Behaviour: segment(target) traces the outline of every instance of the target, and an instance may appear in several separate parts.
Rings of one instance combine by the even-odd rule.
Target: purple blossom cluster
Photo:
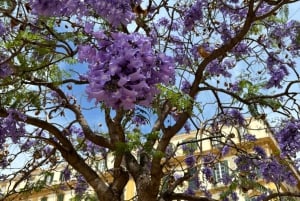
[[[0,78],[5,78],[11,75],[12,75],[13,71],[6,60],[6,57],[2,55],[1,54],[0,52]],[[0,24],[0,28],[1,30],[1,26]],[[0,35],[1,37],[1,32]]]
[[[285,77],[289,75],[288,67],[295,68],[295,63],[288,57],[290,56],[295,57],[300,55],[300,45],[298,39],[299,37],[300,23],[292,20],[285,24],[282,24],[278,26],[274,26],[270,28],[269,34],[267,39],[261,41],[270,46],[270,44],[277,44],[277,45],[281,53],[275,52],[269,52],[267,60],[267,67],[270,78],[266,85],[267,88],[275,87],[278,88],[282,88],[282,82]],[[280,54],[285,55],[285,58],[280,58]]]
[[[245,42],[241,42],[237,44],[231,51],[235,56],[241,56],[250,54],[252,52],[252,48],[250,48],[248,44]]]
[[[7,31],[5,26],[1,20],[0,21],[0,37],[2,37],[6,32]]]
[[[102,32],[97,34],[98,38],[98,48],[88,45],[83,45],[79,47],[78,59],[82,62],[89,62],[89,68],[87,93],[90,99],[95,98],[97,102],[102,102],[106,105],[116,109],[120,108],[127,109],[133,109],[137,103],[144,106],[150,106],[154,96],[159,92],[155,85],[162,83],[162,84],[168,84],[174,81],[174,62],[172,58],[162,53],[155,53],[152,48],[151,39],[140,34],[136,33],[131,34],[117,33],[112,33],[108,37]]]
[[[13,71],[12,70],[8,65],[7,63],[0,63],[0,78],[5,78],[11,75],[12,75]]]
[[[228,59],[230,58],[226,59],[225,59],[221,62],[217,59],[214,60],[208,64],[206,70],[210,75],[217,76],[231,77],[231,73],[227,70],[229,70],[235,67],[235,63],[236,64],[234,59]]]
[[[18,143],[21,136],[22,137],[24,135],[25,131],[25,125],[24,121],[26,120],[26,117],[21,113],[20,112],[13,109],[8,109],[8,114],[6,117],[2,118],[0,118],[0,149],[3,149],[3,145],[9,137],[11,139],[13,143]]]
[[[196,162],[196,157],[193,155],[188,155],[184,160],[184,161],[188,167],[193,167]]]
[[[200,24],[203,20],[203,10],[207,4],[207,2],[202,0],[198,0],[185,12],[184,19],[184,23],[186,31],[188,31],[192,30],[197,22],[200,22]]]
[[[133,124],[135,124],[137,126],[146,125],[147,123],[147,119],[146,118],[141,116],[142,115],[137,115],[133,116],[132,120]]]
[[[67,167],[63,169],[65,170],[62,171],[63,180],[65,181],[69,181],[71,178],[71,170]]]
[[[272,157],[266,157],[264,154],[266,153],[259,153],[264,155],[260,159],[245,155],[239,155],[235,160],[235,162],[237,166],[237,171],[242,172],[247,175],[249,179],[254,179],[258,177],[262,177],[266,182],[270,182],[279,183],[285,182],[290,185],[293,186],[297,185],[298,183],[297,179],[294,176],[292,172],[289,168],[289,167],[279,162],[279,159]],[[257,151],[257,147],[255,150]]]
[[[133,20],[135,19],[135,15],[132,10],[131,5],[131,0],[85,0],[85,3],[90,7],[99,15],[107,20],[111,25],[115,27],[121,24],[127,25],[128,24]],[[140,3],[140,0],[136,1],[134,2],[136,3]]]
[[[142,2],[139,0],[134,1],[128,0],[69,0],[30,0],[29,2],[32,9],[32,13],[36,15],[49,16],[73,16],[71,15],[86,16],[90,15],[92,16],[95,14],[100,16],[109,22],[113,27],[117,27],[121,24],[127,25],[133,20],[135,19],[135,14],[132,9],[131,3],[137,4]]]
[[[246,134],[243,134],[243,138],[247,141],[251,142],[252,141],[253,142],[257,140],[257,138],[255,137],[256,136],[248,133],[244,133]]]
[[[300,151],[300,121],[298,120],[293,120],[286,122],[284,126],[279,130],[275,133],[275,135],[279,144],[281,151],[282,155],[286,156],[290,156],[295,157],[298,152]]]
[[[86,192],[89,186],[88,185],[86,181],[82,175],[78,175],[77,177],[77,181],[75,187],[75,194],[79,196],[80,197]]]
[[[229,152],[230,150],[230,146],[226,145],[224,146],[223,146],[221,150],[221,154],[222,156],[226,156]]]
[[[86,9],[86,6],[84,6],[82,1],[78,0],[30,0],[29,3],[33,14],[45,16],[69,16],[75,14],[76,12],[79,13],[84,12],[82,11]]]
[[[85,139],[84,133],[82,129],[79,127],[75,126],[71,126],[69,130],[68,129],[67,133],[72,135],[70,136],[72,137],[77,141],[78,141],[81,146],[81,151],[86,152],[84,153],[89,153],[93,155],[95,155],[100,153],[104,154],[101,152],[106,151],[99,146],[89,140]]]
[[[214,163],[217,158],[218,157],[214,154],[210,153],[211,154],[208,154],[204,156],[203,156],[202,160],[203,160],[204,165],[209,165]]]
[[[282,164],[277,161],[279,160],[273,159],[262,161],[258,164],[259,166],[259,170],[263,178],[268,182],[280,183],[285,181],[288,184],[292,186],[294,186],[298,184],[298,182],[291,171],[287,167]]]
[[[257,155],[258,156],[264,159],[265,157],[266,159],[267,155],[264,149],[260,146],[254,146],[253,149]]]
[[[182,92],[188,94],[190,91],[191,86],[190,82],[189,82],[185,80],[182,82],[181,90]]]
[[[213,183],[214,181],[214,173],[211,167],[207,166],[204,166],[201,171],[202,171],[202,172],[204,176],[207,181]]]
[[[194,143],[184,143],[182,146],[182,148],[183,152],[184,152],[189,155],[193,155],[193,154],[196,150],[197,149],[197,145]]]
[[[269,80],[266,85],[266,88],[276,87],[277,88],[282,88],[282,87],[281,83],[286,76],[290,74],[289,73],[285,64],[281,63],[275,63],[274,60],[269,58],[268,61],[268,66],[269,72],[271,76]]]
[[[234,124],[242,126],[245,124],[245,119],[238,109],[231,109],[226,111],[225,112],[225,121],[226,121],[225,123],[230,125]]]
[[[30,139],[26,140],[21,146],[21,149],[23,152],[29,150],[29,149],[34,147],[37,143],[37,141],[32,139]]]

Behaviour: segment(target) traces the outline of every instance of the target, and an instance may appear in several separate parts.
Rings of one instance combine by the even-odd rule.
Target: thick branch
[[[286,192],[282,193],[274,193],[267,196],[263,199],[261,200],[263,201],[267,201],[271,200],[275,198],[282,197],[300,197],[300,193]]]
[[[172,193],[168,195],[165,198],[166,201],[177,200],[195,201],[218,201],[216,200],[211,198],[205,197],[199,197],[191,195],[189,195],[182,193]]]

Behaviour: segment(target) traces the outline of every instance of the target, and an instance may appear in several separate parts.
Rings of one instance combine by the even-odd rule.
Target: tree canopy
[[[198,0],[194,1],[182,0],[27,0],[0,0],[0,11],[0,181],[16,180],[4,196],[19,193],[18,183],[29,180],[32,172],[39,168],[54,168],[63,161],[67,163],[65,177],[70,179],[70,171],[75,169],[79,184],[89,184],[101,201],[121,200],[126,185],[130,178],[134,179],[136,187],[136,200],[150,201],[155,200],[214,200],[204,183],[213,183],[212,174],[213,168],[230,150],[234,150],[236,167],[229,178],[221,178],[226,188],[220,199],[225,200],[239,200],[235,192],[240,190],[247,191],[241,183],[255,185],[259,194],[254,198],[258,201],[276,198],[291,198],[300,197],[300,193],[284,192],[278,187],[283,182],[292,186],[299,185],[298,180],[287,167],[292,164],[297,169],[300,164],[296,156],[300,149],[299,86],[300,22],[289,18],[289,7],[298,0]],[[270,129],[280,148],[276,154],[269,155],[258,145],[249,150],[234,143],[230,134],[223,133],[220,128],[224,125],[244,129],[244,140],[255,144],[255,136],[246,132],[251,118],[262,120]],[[173,137],[192,130],[197,133],[207,132],[206,140],[217,141],[221,137],[227,140],[221,142],[220,154],[195,154],[199,140],[186,141],[180,145],[187,155],[185,159],[174,164],[176,149],[170,145]],[[108,155],[113,158],[113,167],[110,171],[112,179],[108,182],[99,175],[93,162],[107,159]],[[266,182],[277,185],[276,191],[264,188],[254,179],[258,174]],[[188,184],[182,193],[174,190],[185,182],[194,182],[194,189]],[[171,164],[181,168],[184,175],[176,177]],[[79,197],[84,195],[86,185],[74,189]],[[30,184],[22,191],[35,189],[38,184]],[[202,172],[203,177],[194,176]]]

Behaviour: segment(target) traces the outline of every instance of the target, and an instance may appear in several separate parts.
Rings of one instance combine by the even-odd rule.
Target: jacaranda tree
[[[0,0],[0,155],[1,181],[15,180],[4,196],[37,189],[40,184],[30,183],[30,174],[40,167],[54,168],[63,161],[68,164],[64,171],[66,180],[70,179],[71,170],[75,170],[77,177],[76,193],[83,198],[85,190],[89,184],[101,201],[120,201],[129,178],[134,178],[137,194],[135,200],[143,201],[164,200],[212,200],[211,194],[205,187],[205,182],[213,182],[212,173],[214,164],[230,149],[236,149],[236,167],[229,178],[222,178],[225,187],[221,200],[239,200],[234,191],[243,190],[240,181],[253,184],[257,175],[266,181],[278,185],[283,182],[292,186],[299,185],[298,181],[288,168],[287,164],[299,165],[296,155],[300,148],[299,90],[300,80],[297,59],[300,55],[300,22],[289,19],[288,8],[297,0],[199,0],[195,1],[139,0]],[[280,152],[275,155],[267,155],[259,145],[249,151],[233,144],[231,140],[222,141],[221,154],[195,157],[193,145],[200,142],[186,142],[181,145],[188,155],[185,160],[177,162],[185,174],[179,177],[174,175],[168,161],[173,160],[175,151],[170,145],[171,139],[178,133],[208,129],[211,134],[206,137],[217,141],[217,135],[229,139],[233,136],[225,136],[218,128],[223,124],[247,129],[247,118],[263,119],[268,124],[279,144]],[[265,201],[275,198],[300,197],[299,193],[272,191],[261,187],[256,189],[260,194],[255,199]],[[110,169],[111,178],[108,182],[98,173],[92,161],[105,160],[109,154],[113,158],[114,167]],[[179,193],[174,190],[188,181],[194,181],[194,189],[187,185],[185,191]],[[244,133],[246,140],[255,142],[255,136]],[[26,180],[28,185],[20,190],[17,185]],[[201,196],[195,194],[195,190],[204,192]],[[194,176],[200,172],[205,176],[201,177]]]

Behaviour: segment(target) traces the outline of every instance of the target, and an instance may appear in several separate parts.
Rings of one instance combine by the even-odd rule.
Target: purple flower
[[[191,85],[188,81],[184,80],[182,83],[181,89],[184,94],[185,92],[187,95],[190,91]]]
[[[212,155],[211,153],[206,155],[202,158],[204,165],[212,164],[215,160],[216,160],[217,156],[213,154]]]
[[[187,122],[184,124],[184,128],[186,133],[190,133],[191,129],[190,124],[191,123]]]
[[[29,149],[34,147],[37,142],[37,141],[29,139],[26,141],[26,142],[21,145],[21,149],[22,151],[26,151],[29,150]]]
[[[300,121],[298,120],[293,120],[286,122],[283,128],[279,129],[275,134],[276,137],[283,155],[287,156],[288,155],[294,157],[296,156],[297,152],[299,152],[300,150]]]
[[[284,165],[279,163],[277,159],[273,158],[272,158],[269,160],[262,161],[257,165],[259,166],[259,170],[263,178],[268,182],[280,183],[285,181],[287,183],[292,186],[294,186],[298,184],[298,182],[289,168]]]
[[[232,192],[230,195],[232,199],[232,201],[238,201],[239,199],[239,198],[236,192]]]
[[[88,185],[85,179],[82,175],[78,175],[80,176],[77,176],[77,182],[75,186],[75,194],[80,196],[80,197],[85,193],[88,188]]]
[[[131,1],[129,0],[100,0],[102,1],[94,0],[86,0],[86,3],[98,14],[102,17],[106,19],[113,27],[117,27],[121,24],[126,25],[130,23],[134,18],[135,20],[135,15],[132,10],[131,5]]]
[[[99,146],[92,142],[88,140],[86,140],[85,143],[86,147],[86,151],[94,155],[98,153],[99,153],[100,149],[100,146]]]
[[[5,78],[13,74],[13,71],[6,60],[6,58],[2,55],[0,53],[0,78]]]
[[[172,144],[169,144],[167,147],[165,152],[166,156],[166,157],[170,157],[174,156],[175,152],[174,153],[174,148]]]
[[[206,71],[210,74],[214,76],[219,76],[221,75],[225,77],[231,77],[231,73],[228,72],[228,67],[232,68],[231,67],[232,65],[226,62],[224,63],[220,63],[220,61],[216,59],[214,60],[207,65]]]
[[[51,147],[47,146],[43,149],[43,153],[47,156],[51,153],[52,149]]]
[[[249,142],[253,141],[252,142],[257,140],[255,136],[256,135],[254,135],[247,133],[243,135],[243,136],[246,141],[251,141]]]
[[[226,156],[229,152],[230,151],[230,147],[227,145],[223,146],[223,147],[221,151],[221,155],[223,156]]]
[[[62,174],[64,181],[69,181],[71,178],[71,173],[70,169],[66,167],[65,169],[64,167],[64,171],[63,169]]]
[[[285,66],[283,65],[282,64],[279,68],[275,69],[274,68],[271,72],[270,71],[271,77],[267,83],[266,86],[266,88],[276,87],[278,88],[282,88],[281,81],[282,83],[282,81],[285,77],[285,76],[289,75],[289,74]]]
[[[228,174],[224,174],[224,176],[223,174],[221,180],[225,186],[226,185],[227,185],[231,183],[232,181],[232,176]]]
[[[204,8],[206,4],[205,1],[199,0],[198,0],[185,12],[184,19],[184,23],[186,31],[188,31],[192,30],[197,22],[202,22],[203,18],[203,8]]]
[[[25,133],[25,124],[26,123],[22,122],[26,120],[26,116],[24,115],[20,112],[13,109],[9,109],[7,110],[8,114],[6,117],[0,118],[0,149],[3,149],[3,145],[9,137],[11,139],[13,143],[18,143],[20,139]]]
[[[227,124],[237,124],[241,126],[243,126],[245,124],[245,120],[243,116],[238,109],[230,109],[232,110],[228,110],[225,112],[226,116],[225,118],[228,118],[228,120]]]
[[[210,167],[206,166],[202,169],[202,173],[204,174],[206,180],[212,183],[214,180],[214,175],[213,171]]]
[[[190,187],[188,187],[188,188],[185,192],[185,194],[190,195],[195,195],[195,189],[194,189]]]
[[[146,118],[139,115],[135,115],[132,119],[132,121],[136,126],[145,125],[147,124],[147,122]]]
[[[238,170],[242,172],[250,172],[253,168],[254,165],[251,159],[245,155],[239,155],[234,161],[236,164]]]
[[[1,37],[5,34],[7,30],[6,30],[5,26],[1,20],[0,22],[0,37]]]
[[[167,17],[163,17],[159,19],[158,22],[159,25],[166,27],[169,25],[169,19],[165,18]]]
[[[37,15],[50,16],[68,16],[76,15],[81,16],[85,15],[92,14],[96,16],[100,16],[109,22],[113,27],[117,27],[122,24],[125,25],[129,24],[134,18],[135,20],[135,15],[132,10],[131,5],[131,0],[87,0],[83,1],[79,0],[67,0],[63,1],[59,0],[30,0],[29,2],[31,6],[33,14]],[[93,30],[90,26],[87,30]]]
[[[267,156],[266,152],[265,151],[262,147],[258,146],[254,146],[253,150],[257,153],[257,155],[261,157],[262,158],[266,158]]]
[[[231,84],[230,82],[229,86],[230,84],[230,90],[233,92],[239,92],[241,89],[239,85],[239,84],[238,80],[237,82],[235,82]]]
[[[252,50],[247,43],[243,42],[238,43],[233,49],[232,52],[237,56],[241,56],[246,55],[252,52]]]
[[[196,159],[194,155],[189,155],[184,159],[184,163],[185,162],[187,166],[191,167],[195,164],[196,160]]]
[[[99,40],[98,44],[102,49],[95,49],[94,47],[85,45],[80,47],[78,57],[80,61],[89,63],[90,70],[88,74],[88,78],[89,84],[86,91],[90,99],[95,99],[100,102],[115,109],[119,108],[128,109],[133,109],[137,103],[138,104],[146,106],[150,105],[155,95],[159,92],[155,85],[160,83],[164,84],[168,84],[174,80],[174,63],[172,58],[162,53],[155,53],[152,49],[151,39],[143,36],[137,33],[129,34],[129,35],[122,33],[111,33],[111,38],[108,40]]]

